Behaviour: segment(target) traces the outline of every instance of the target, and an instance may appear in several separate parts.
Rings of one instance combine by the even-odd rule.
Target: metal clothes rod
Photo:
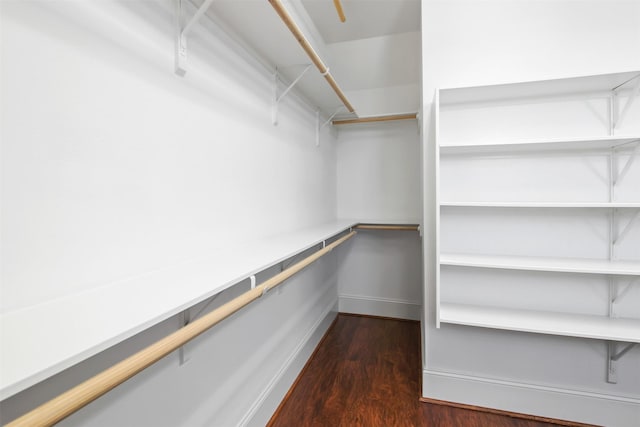
[[[352,124],[365,123],[377,122],[392,121],[400,120],[417,119],[417,113],[411,113],[409,114],[404,114],[381,116],[364,117],[360,118],[339,120],[335,120],[331,123],[334,125]]]
[[[287,11],[280,0],[268,0],[282,20],[292,33],[303,49],[329,84],[348,110],[350,112],[354,113],[355,109],[350,103],[343,92],[339,87],[337,83],[330,73],[328,68],[321,59]]]
[[[419,227],[418,225],[388,225],[366,224],[359,224],[354,228],[365,230],[397,230],[414,231],[418,231]]]
[[[276,287],[356,234],[357,232],[353,231],[259,285],[184,327],[151,345],[42,405],[8,424],[7,427],[46,426],[54,425],[124,382],[201,334],[250,303],[264,295],[267,291]]]

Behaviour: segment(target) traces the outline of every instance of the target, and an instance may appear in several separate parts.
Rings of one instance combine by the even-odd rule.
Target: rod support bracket
[[[274,73],[274,103],[272,109],[272,122],[274,126],[278,126],[278,110],[279,104],[286,96],[304,76],[310,68],[311,68],[312,64],[305,64],[304,70],[295,78],[293,82],[286,87],[282,94],[278,95],[278,84],[280,79],[280,75],[277,66]]]

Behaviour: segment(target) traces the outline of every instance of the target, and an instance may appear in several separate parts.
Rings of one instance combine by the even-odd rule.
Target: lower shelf
[[[439,322],[481,327],[556,335],[568,336],[615,341],[640,343],[640,319],[620,318],[610,318],[602,316],[513,309],[448,303],[440,303]]]

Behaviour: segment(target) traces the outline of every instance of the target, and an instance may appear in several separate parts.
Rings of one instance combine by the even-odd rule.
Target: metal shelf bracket
[[[636,77],[636,81],[631,90],[628,98],[621,112],[619,112],[618,103],[618,99],[617,88],[612,91],[612,102],[614,103],[613,108],[613,117],[612,126],[613,132],[620,126],[629,110],[640,93],[640,78]]]
[[[633,225],[637,220],[640,216],[640,211],[636,210],[632,217],[628,222],[622,231],[620,231],[613,241],[613,245],[619,245],[624,239],[628,234]]]
[[[320,120],[320,115],[319,111],[317,111],[316,116],[316,120],[317,124],[316,129],[316,146],[319,146],[320,140],[320,134],[322,129],[330,123],[331,123],[334,117],[345,107],[341,106],[323,123],[321,125]]]
[[[191,315],[191,309],[187,309],[181,312],[181,327],[186,326],[199,318],[209,307],[224,291],[211,297],[199,311],[195,315]],[[185,346],[183,346],[178,349],[179,365],[181,366],[185,364],[189,359],[187,355]]]
[[[617,361],[621,358],[638,343],[627,343],[621,350],[617,350],[617,343],[610,340],[607,344],[607,359],[608,364],[607,375],[607,382],[613,384],[617,384]]]
[[[640,145],[640,140],[632,142],[635,143],[635,146],[631,152],[629,158],[620,172],[618,173],[613,182],[614,186],[621,182],[624,177],[629,170],[635,159],[637,157]]]
[[[303,71],[299,74],[296,78],[282,93],[283,94],[278,95],[279,73],[277,67],[274,74],[274,102],[272,110],[272,122],[274,126],[278,124],[278,108],[279,104],[284,98],[302,78],[307,72],[311,68],[312,64],[307,64]]]
[[[185,18],[183,4],[187,4],[187,0],[175,0],[175,13],[176,17],[175,24],[175,73],[181,76],[184,76],[186,72],[187,48],[187,39],[188,35],[213,2],[213,0],[205,0],[192,17],[187,22]]]

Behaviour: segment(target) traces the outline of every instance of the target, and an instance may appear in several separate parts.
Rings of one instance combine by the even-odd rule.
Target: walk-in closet
[[[640,0],[125,0],[0,0],[0,424],[10,426],[213,426],[361,425],[370,427],[482,425],[639,427],[640,421]]]

